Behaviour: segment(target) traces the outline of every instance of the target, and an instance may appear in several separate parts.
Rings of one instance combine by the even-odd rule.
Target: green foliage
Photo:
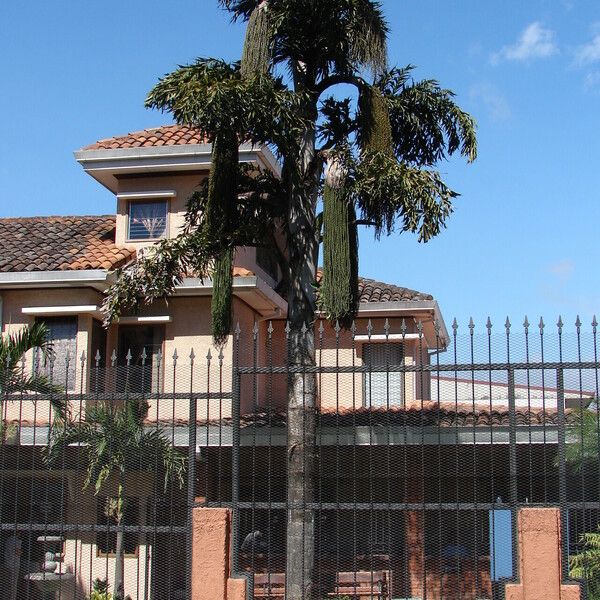
[[[262,74],[267,74],[270,67],[271,37],[271,29],[269,23],[269,17],[268,4],[267,0],[263,0],[251,13],[248,23],[241,62],[241,75],[243,78],[257,73]]]
[[[444,226],[446,220],[452,211],[452,199],[458,195],[445,185],[437,172],[413,167],[406,163],[400,162],[384,154],[371,152],[364,155],[362,160],[355,166],[355,192],[362,217],[374,227],[377,236],[391,233],[397,221],[401,221],[401,230],[418,233],[419,241],[425,242],[437,235]]]
[[[93,583],[91,592],[89,600],[112,600],[112,594],[108,591],[109,585],[106,579],[96,578]]]
[[[214,340],[217,345],[223,345],[226,341],[227,337],[231,330],[232,289],[233,279],[232,273],[233,261],[233,249],[229,248],[215,259],[215,265],[213,275],[213,292],[211,304],[212,330]]]
[[[44,460],[48,466],[54,465],[63,455],[64,450],[70,445],[77,445],[85,457],[87,466],[84,488],[93,487],[95,495],[99,493],[103,485],[111,475],[122,475],[127,472],[138,471],[153,472],[157,463],[164,473],[165,491],[169,482],[173,481],[181,487],[184,483],[184,476],[186,469],[186,456],[175,449],[161,428],[143,426],[148,409],[148,403],[134,399],[126,399],[120,407],[109,401],[103,401],[87,409],[84,417],[80,420],[68,420],[59,427],[53,428],[48,445],[44,450]]]
[[[346,174],[334,157],[329,164],[329,171],[323,195],[323,277],[319,292],[319,304],[328,319],[343,326],[349,326],[354,318],[357,307],[358,269],[356,247],[356,221],[351,198],[347,195]],[[338,174],[332,176],[332,171],[337,170]]]
[[[58,385],[54,384],[48,376],[43,373],[35,372],[30,374],[25,371],[23,362],[25,353],[36,348],[40,353],[42,358],[51,358],[52,344],[49,340],[47,327],[42,323],[34,323],[33,325],[24,327],[15,333],[0,337],[0,394],[4,396],[21,393],[32,392],[51,395],[50,401],[52,405],[55,418],[61,419],[65,416],[66,406],[64,400],[60,395],[63,389]],[[3,405],[4,399],[0,399],[0,423],[3,418]]]
[[[581,536],[580,542],[583,546],[582,551],[569,557],[570,577],[584,580],[587,591],[587,596],[588,600],[600,600],[600,525],[597,531],[586,533]]]
[[[389,110],[387,101],[379,89],[374,86],[363,86],[360,91],[359,102],[360,116],[359,114],[360,126],[358,131],[361,149],[366,152],[380,152],[389,156],[393,156],[393,144]]]
[[[413,67],[386,68],[386,43],[388,28],[380,3],[373,0],[219,0],[235,19],[248,21],[247,41],[242,64],[202,58],[165,76],[148,95],[146,106],[169,112],[178,123],[196,127],[214,144],[211,181],[189,199],[185,230],[177,238],[159,243],[154,254],[119,274],[119,281],[110,288],[104,307],[109,320],[124,311],[169,296],[186,275],[209,276],[215,262],[222,267],[224,252],[237,246],[268,246],[279,258],[287,290],[303,290],[302,306],[315,307],[310,282],[297,285],[309,258],[316,264],[321,222],[328,222],[330,215],[316,215],[320,193],[330,194],[323,177],[324,166],[332,151],[342,157],[348,174],[344,186],[348,222],[373,226],[376,237],[396,231],[416,233],[420,241],[427,242],[444,228],[457,194],[446,185],[434,165],[458,152],[470,162],[477,156],[475,121],[454,102],[454,94],[433,80],[415,82],[411,77]],[[355,270],[358,238],[355,227],[340,227],[334,236],[331,223],[325,229],[323,253],[329,278],[350,283],[348,264]],[[234,167],[233,140],[263,144],[274,150],[282,165],[281,178],[244,167]],[[325,290],[327,313],[347,322],[354,296],[344,287],[333,285]],[[228,301],[226,295],[215,300],[213,319],[217,341],[228,331],[224,311]],[[358,111],[350,98],[337,98],[334,93],[338,84],[353,85],[359,92]],[[285,80],[272,74],[285,66],[290,76]],[[225,270],[214,276],[221,287]],[[334,210],[338,224],[343,213]]]
[[[474,119],[455,104],[453,91],[441,88],[435,80],[413,81],[410,76],[414,67],[410,65],[403,68],[394,68],[380,78],[378,84],[387,100],[391,123],[395,154],[400,160],[419,167],[433,165],[458,151],[471,163],[477,156],[476,127]]]
[[[565,460],[575,472],[580,472],[588,465],[597,465],[600,458],[600,414],[595,410],[584,409],[577,412],[569,425],[568,429],[567,442],[565,450]]]

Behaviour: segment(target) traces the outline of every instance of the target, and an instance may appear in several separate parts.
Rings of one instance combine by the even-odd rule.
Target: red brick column
[[[405,516],[405,530],[404,543],[405,543],[409,577],[408,585],[411,596],[418,597],[423,595],[423,581],[425,556],[424,523],[423,511],[407,510]],[[419,503],[423,502],[423,480],[414,478],[416,479],[408,479],[406,483],[406,501],[409,503]]]
[[[561,537],[560,510],[553,508],[526,508],[519,511],[518,520],[519,584],[506,584],[506,600],[580,600],[580,587],[576,584],[562,584],[561,577]]]
[[[246,579],[237,579],[230,578],[231,513],[228,509],[194,508],[193,513],[192,570],[192,600],[246,600]]]

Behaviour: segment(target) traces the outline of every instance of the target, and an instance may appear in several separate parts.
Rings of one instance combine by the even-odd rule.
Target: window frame
[[[406,396],[406,373],[401,371],[395,372],[386,371],[382,372],[373,372],[369,368],[371,366],[394,366],[398,364],[402,365],[406,364],[406,347],[404,342],[393,340],[373,340],[361,343],[362,364],[369,369],[364,372],[362,380],[363,407],[371,409],[386,409],[401,408],[405,406]],[[381,376],[385,376],[385,381],[386,391],[391,392],[393,383],[390,378],[396,375],[398,376],[399,398],[399,402],[391,402],[392,397],[389,393],[385,403],[373,402],[374,394],[373,375],[377,379]],[[370,362],[369,357],[372,348],[382,348],[387,355],[386,362],[382,364]],[[394,351],[399,351],[400,357],[400,363],[395,362],[393,354]],[[377,390],[374,395],[377,396]]]
[[[69,341],[73,343],[73,351],[69,365],[69,371],[65,373],[66,361],[66,356],[56,357],[56,353],[54,347],[51,351],[55,354],[54,363],[52,370],[52,383],[65,388],[64,391],[68,393],[73,393],[77,392],[78,380],[77,359],[78,337],[80,330],[79,315],[75,314],[70,314],[66,315],[40,315],[35,317],[35,323],[44,323],[48,329],[49,334],[48,339],[54,344],[56,340],[52,338],[51,322],[72,321],[75,328],[74,337]],[[49,358],[44,359],[40,354],[39,349],[35,349],[33,357],[33,371],[44,372],[49,376],[50,372]],[[64,387],[65,380],[67,384]]]
[[[141,196],[134,198],[125,198],[127,210],[126,211],[127,216],[126,231],[126,242],[134,243],[141,242],[154,242],[168,238],[170,222],[170,196],[155,196],[151,194],[147,196]],[[131,228],[132,218],[131,213],[132,207],[140,204],[162,204],[165,208],[165,223],[163,231],[161,235],[154,237],[149,236],[143,237],[131,237]]]

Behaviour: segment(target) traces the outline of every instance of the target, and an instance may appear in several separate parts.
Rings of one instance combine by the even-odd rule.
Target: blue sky
[[[456,159],[439,166],[448,181],[461,195],[445,232],[425,246],[406,233],[375,242],[369,232],[361,236],[361,274],[432,293],[438,300],[448,324],[455,315],[464,325],[470,315],[482,326],[488,313],[499,325],[507,315],[519,323],[526,313],[535,322],[541,314],[552,323],[560,313],[570,323],[578,312],[586,324],[600,307],[598,227],[600,214],[598,180],[600,152],[600,6],[597,0],[461,0],[455,3],[439,0],[384,0],[384,8],[391,24],[390,63],[417,65],[417,78],[434,78],[455,91],[459,104],[477,118],[480,158],[471,166]],[[82,172],[71,152],[95,140],[169,122],[167,116],[144,110],[143,99],[158,77],[198,56],[239,57],[244,28],[229,23],[229,17],[211,0],[143,1],[87,3],[30,1],[6,3],[0,25],[0,70],[2,77],[0,100],[0,181],[3,193],[0,202],[0,216],[112,213],[115,198]]]

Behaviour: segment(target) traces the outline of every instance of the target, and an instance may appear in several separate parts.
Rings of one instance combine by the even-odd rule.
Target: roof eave
[[[374,302],[364,302],[359,305],[358,317],[406,316],[410,315],[418,321],[421,320],[425,326],[426,323],[436,323],[439,327],[439,336],[435,334],[435,327],[428,328],[429,330],[425,332],[429,347],[433,349],[445,350],[448,346],[450,342],[450,337],[438,304],[437,300],[406,300],[402,301]],[[419,320],[419,316],[424,317]]]
[[[118,189],[117,175],[129,173],[146,173],[170,171],[179,172],[206,170],[210,168],[212,157],[212,144],[188,144],[168,146],[104,149],[84,149],[74,152],[75,159],[79,162],[85,171],[115,194]],[[280,167],[269,148],[261,145],[257,146],[245,143],[240,146],[239,162],[247,162],[254,163],[279,175]]]

